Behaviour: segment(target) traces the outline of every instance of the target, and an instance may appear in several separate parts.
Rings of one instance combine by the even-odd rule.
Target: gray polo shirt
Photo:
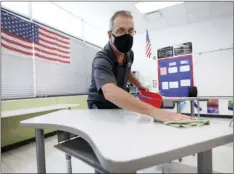
[[[88,104],[92,103],[96,105],[97,107],[101,109],[105,109],[118,108],[117,106],[110,102],[105,99],[101,88],[104,84],[109,83],[113,83],[117,85],[119,87],[125,90],[126,90],[126,86],[128,81],[131,70],[131,67],[134,59],[134,55],[132,50],[125,54],[125,59],[124,65],[119,65],[117,61],[116,57],[111,47],[109,41],[108,43],[104,48],[104,49],[98,52],[97,53],[92,63],[92,76],[90,88],[89,87]]]

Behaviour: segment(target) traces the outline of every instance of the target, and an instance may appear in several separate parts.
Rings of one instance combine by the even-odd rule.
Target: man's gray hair
[[[115,12],[111,18],[110,19],[110,24],[109,28],[110,30],[108,31],[112,31],[113,29],[113,25],[114,21],[117,16],[122,16],[129,17],[133,18],[133,17],[130,11],[122,10]]]

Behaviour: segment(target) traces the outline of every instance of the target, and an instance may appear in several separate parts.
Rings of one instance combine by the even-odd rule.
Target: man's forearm
[[[178,114],[180,118],[181,116],[181,115],[177,113],[170,112],[165,110],[156,108],[152,106],[141,101],[128,93],[122,89],[118,87],[114,84],[107,84],[102,87],[102,89],[106,100],[107,100],[113,103],[123,109],[131,111],[150,116],[156,120],[163,121],[173,120],[177,120]],[[185,117],[183,116],[182,116],[183,118]]]
[[[103,92],[106,99],[107,100],[113,103],[119,107],[128,110],[132,110],[130,111],[136,112],[147,115],[152,115],[153,110],[157,109],[156,108],[143,102],[138,99],[120,88],[113,84],[109,84],[105,87],[103,87]]]

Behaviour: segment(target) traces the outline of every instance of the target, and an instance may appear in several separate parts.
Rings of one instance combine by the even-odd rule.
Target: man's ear
[[[111,39],[111,32],[109,31],[107,32],[109,40]]]

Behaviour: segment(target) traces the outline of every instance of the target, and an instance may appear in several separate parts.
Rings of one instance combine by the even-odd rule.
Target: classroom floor
[[[4,153],[2,153],[2,173],[34,173],[37,171],[36,166],[35,143],[30,144]],[[53,136],[45,139],[46,158],[47,170],[48,173],[66,173],[66,163],[64,154],[52,147],[57,143],[57,137]],[[218,147],[213,150],[213,167],[214,173],[233,173],[233,143]],[[164,173],[196,173],[196,165],[197,167],[196,156],[192,156],[184,157],[182,163],[177,160],[164,164]],[[93,173],[93,168],[76,159],[72,159],[72,163],[73,173]],[[162,173],[162,165],[159,165],[139,171],[137,173]],[[229,119],[223,119],[218,123],[224,124],[228,124]]]

